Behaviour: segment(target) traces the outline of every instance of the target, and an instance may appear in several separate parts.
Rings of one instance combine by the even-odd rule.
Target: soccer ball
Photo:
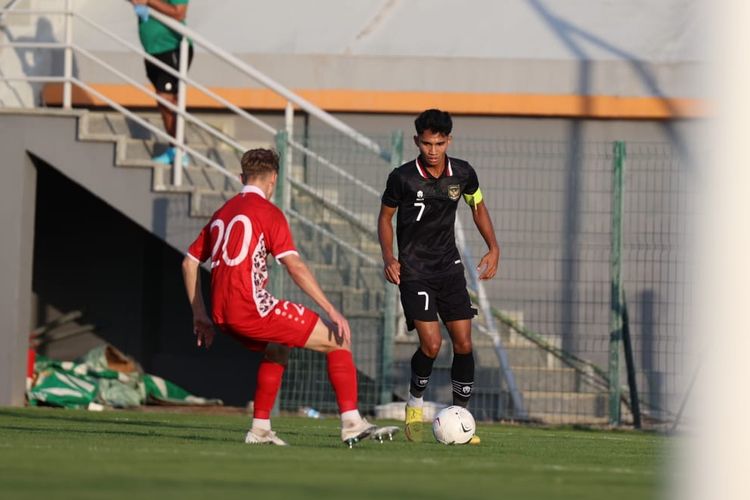
[[[467,444],[475,434],[475,421],[471,413],[465,408],[458,406],[450,406],[441,410],[436,416],[433,422],[433,433],[437,441],[443,444],[449,445],[454,444]]]

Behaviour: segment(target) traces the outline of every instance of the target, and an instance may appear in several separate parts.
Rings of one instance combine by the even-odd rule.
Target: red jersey
[[[266,199],[263,192],[255,186],[244,186],[241,193],[226,202],[214,215],[189,248],[187,255],[200,262],[211,259],[211,300],[213,321],[219,325],[243,324],[248,326],[266,317],[280,301],[265,288],[268,281],[268,272],[266,258],[269,253],[277,260],[291,254],[297,254],[288,223],[282,211]]]

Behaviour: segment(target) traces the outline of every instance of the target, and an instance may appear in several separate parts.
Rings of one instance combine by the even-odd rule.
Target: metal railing
[[[141,48],[121,38],[73,8],[74,0],[65,0],[65,8],[61,10],[15,9],[16,2],[12,2],[0,11],[1,16],[25,14],[64,16],[64,43],[14,42],[0,44],[1,46],[64,50],[63,77],[8,77],[3,75],[0,80],[10,81],[63,82],[63,109],[72,108],[72,84],[94,95],[119,112],[132,119],[175,147],[178,153],[173,163],[173,185],[180,186],[182,182],[182,153],[187,152],[234,180],[234,174],[229,173],[216,162],[200,154],[186,146],[182,134],[184,119],[189,121],[217,139],[237,149],[242,150],[240,145],[187,111],[185,95],[187,85],[194,87],[252,125],[260,128],[271,136],[277,134],[275,128],[232,103],[187,75],[187,68],[185,64],[176,70],[148,54]],[[181,44],[182,62],[186,61],[187,39],[200,46],[213,56],[228,63],[235,69],[287,100],[288,124],[293,117],[293,105],[319,120],[387,162],[391,153],[381,148],[378,144],[245,62],[220,48],[195,31],[167,16],[149,8],[149,14],[182,36],[184,40]],[[174,138],[163,132],[147,125],[134,114],[79,79],[72,77],[73,53],[83,56],[132,85],[176,114],[178,133]],[[180,83],[177,106],[167,101],[149,88],[124,74],[75,42],[73,36],[73,19],[78,20],[142,57],[178,79]],[[307,155],[317,157],[322,164],[344,176],[348,175],[345,170],[322,157],[290,137],[289,143],[292,148]],[[349,176],[350,182],[359,183],[358,179]]]
[[[287,100],[286,114],[287,145],[292,149],[323,166],[353,185],[374,196],[379,194],[373,187],[352,175],[343,168],[293,138],[294,105],[324,123],[360,147],[381,159],[386,166],[391,154],[377,143],[298,95],[250,65],[222,49],[195,31],[165,15],[150,9],[149,14],[182,36],[180,67],[175,69],[144,51],[141,47],[122,38],[80,12],[75,12],[73,0],[64,0],[64,9],[19,9],[15,0],[0,11],[1,16],[13,15],[64,16],[64,42],[25,42],[12,41],[0,44],[0,47],[64,50],[63,76],[17,76],[0,75],[0,81],[50,82],[63,83],[63,109],[72,108],[72,89],[74,85],[102,101],[108,106],[147,130],[156,137],[175,147],[175,156],[172,163],[172,186],[179,188],[183,181],[183,155],[187,154],[228,178],[231,182],[239,184],[237,174],[185,142],[185,122],[190,123],[216,140],[241,153],[245,148],[238,141],[212,126],[186,109],[186,86],[192,87],[209,97],[242,120],[274,137],[278,133],[274,127],[228,100],[187,74],[187,61],[188,39],[200,46],[210,54]],[[74,19],[148,61],[179,80],[177,105],[168,101],[148,87],[77,43],[73,36],[73,23]],[[91,85],[72,74],[73,54],[87,59],[137,89],[174,113],[176,117],[176,134],[173,138],[161,128],[152,124]],[[289,198],[292,186],[321,203],[332,208],[340,217],[358,226],[364,225],[357,214],[337,205],[320,193],[291,178],[288,171],[289,183],[285,183],[285,195],[279,203],[286,212],[290,210]],[[327,233],[324,229],[313,224],[317,231]]]
[[[5,19],[6,13],[12,10],[14,10],[15,6],[21,1],[19,0],[10,0],[3,8],[1,13],[0,11],[0,25],[1,27],[4,19]]]

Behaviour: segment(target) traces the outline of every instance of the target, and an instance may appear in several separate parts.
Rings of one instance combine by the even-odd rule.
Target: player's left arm
[[[481,259],[477,268],[480,273],[479,280],[485,280],[492,279],[495,275],[499,265],[500,253],[500,249],[495,236],[493,224],[488,209],[483,201],[480,201],[473,206],[472,215],[475,224],[488,247],[488,251]]]
[[[337,327],[339,332],[347,342],[351,342],[351,332],[349,324],[346,319],[330,302],[311,271],[295,251],[281,258],[281,263],[285,266],[288,273],[297,286],[311,298],[324,310],[331,320]]]
[[[351,332],[348,322],[344,317],[330,302],[312,273],[296,251],[288,222],[281,211],[278,209],[269,230],[268,244],[272,255],[284,265],[289,275],[298,287],[317,303],[326,313],[347,341],[351,341]]]

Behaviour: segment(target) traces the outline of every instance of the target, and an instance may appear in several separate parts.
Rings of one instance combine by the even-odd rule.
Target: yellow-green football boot
[[[414,442],[421,442],[423,439],[423,407],[413,407],[406,405],[405,410],[405,435],[408,440]]]

